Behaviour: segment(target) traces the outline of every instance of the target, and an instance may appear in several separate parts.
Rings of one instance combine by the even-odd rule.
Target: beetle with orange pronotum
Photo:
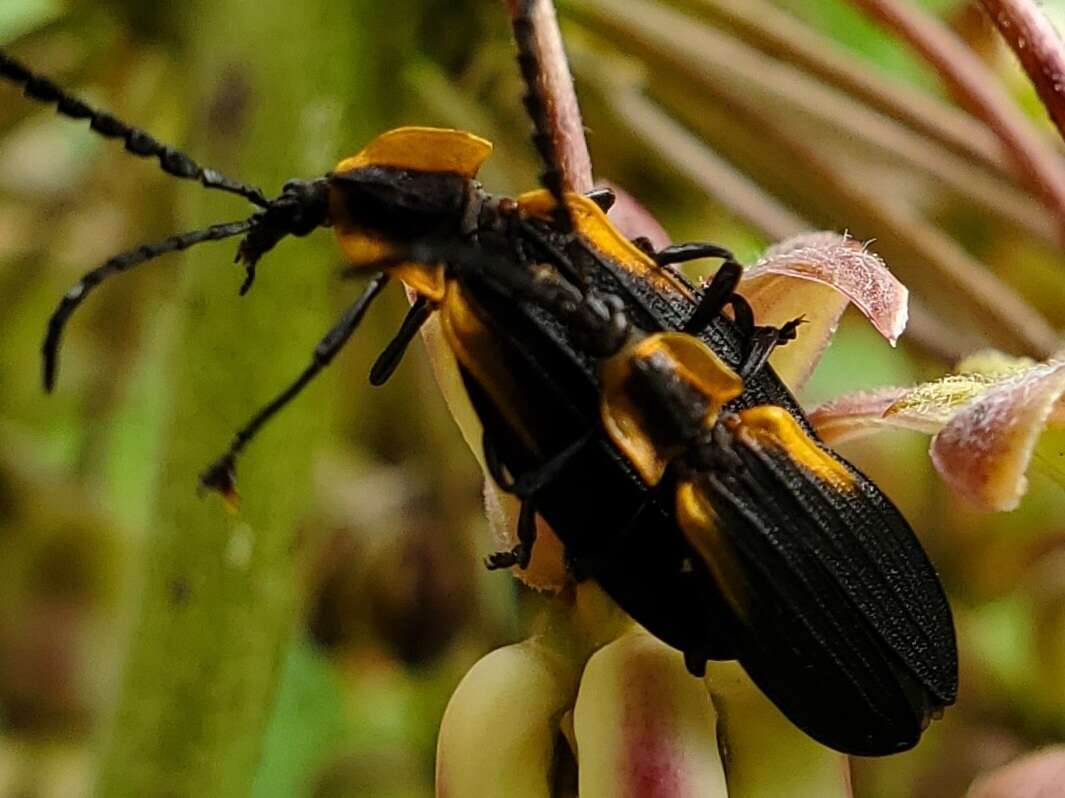
[[[797,403],[766,362],[772,350],[799,335],[799,319],[779,327],[759,326],[737,287],[741,269],[728,251],[711,244],[683,244],[656,250],[622,235],[605,214],[613,198],[605,189],[585,196],[566,191],[546,119],[529,14],[517,14],[514,27],[537,147],[545,165],[541,189],[513,198],[492,195],[475,178],[492,145],[470,132],[411,126],[384,133],[322,178],[289,181],[276,198],[199,165],[190,157],[82,102],[1,52],[0,76],[106,137],[119,139],[133,155],[157,158],[164,172],[243,197],[257,208],[248,218],[181,234],[116,256],[85,275],[63,298],[48,325],[43,351],[45,388],[54,388],[61,333],[69,317],[101,281],[159,256],[210,241],[241,237],[237,256],[247,270],[242,292],[251,288],[257,262],[283,238],[332,226],[352,272],[371,275],[367,287],[320,341],[307,368],[237,432],[230,446],[201,476],[201,483],[235,501],[235,462],[259,429],[332,362],[385,286],[397,277],[417,296],[406,318],[371,370],[374,384],[386,382],[427,317],[436,313],[484,432],[484,459],[495,483],[521,500],[515,548],[489,556],[490,568],[525,567],[533,551],[538,514],[558,534],[574,577],[595,579],[638,623],[683,654],[691,672],[701,674],[708,659],[737,659],[780,710],[812,737],[842,751],[873,756],[907,749],[956,695],[957,665],[952,619],[939,580],[907,522],[873,482],[819,442]],[[725,261],[707,287],[695,288],[671,265],[708,256]]]

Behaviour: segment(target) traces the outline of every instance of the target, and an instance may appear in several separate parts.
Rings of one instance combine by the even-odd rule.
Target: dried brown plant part
[[[773,180],[783,176],[804,191],[819,208],[832,207],[832,223],[843,223],[863,236],[878,237],[878,248],[892,263],[898,275],[911,289],[927,298],[950,296],[950,303],[937,302],[937,310],[958,329],[962,345],[974,346],[989,340],[1004,348],[1026,350],[1043,357],[1058,346],[1058,333],[1012,289],[968,255],[958,243],[928,223],[898,199],[842,170],[831,153],[820,150],[821,143],[785,125],[747,79],[714,49],[729,39],[716,35],[690,18],[642,0],[629,0],[622,6],[602,0],[570,0],[567,8],[595,30],[646,59],[656,71],[655,93],[673,111],[706,138],[732,137],[722,149],[732,157],[731,147],[764,159],[767,153],[776,157],[773,166],[765,171]],[[593,63],[581,69],[606,69]]]
[[[589,191],[593,186],[592,168],[579,107],[561,35],[553,2],[549,0],[532,0],[530,14],[533,23],[536,54],[541,67],[540,84],[545,102],[548,121],[563,177],[568,189],[581,193]],[[503,0],[512,19],[518,12],[523,0]]]
[[[804,24],[791,14],[764,0],[682,0],[682,5],[700,16],[727,28],[761,51],[793,65],[860,100],[882,114],[928,137],[955,153],[1004,175],[1012,176],[1012,167],[998,139],[972,116],[924,92],[887,77],[862,59],[851,54],[836,41]]]
[[[1057,152],[1050,148],[1001,89],[994,75],[960,39],[936,18],[912,4],[897,0],[852,0],[853,4],[879,23],[891,29],[912,46],[938,71],[953,95],[966,107],[985,122],[1006,147],[1024,180],[1039,194],[1058,220],[1062,241],[1065,241],[1065,164]]]
[[[702,191],[736,216],[773,239],[789,237],[814,227],[762,189],[753,181],[705,145],[651,101],[636,91],[621,89],[608,95],[610,105],[620,122],[663,161],[699,187]]]
[[[1013,51],[1031,80],[1051,119],[1065,140],[1065,46],[1059,33],[1044,13],[1033,0],[981,0],[981,4]]]
[[[1057,246],[1059,242],[1056,219],[1011,180],[995,174],[871,108],[784,61],[774,59],[733,38],[675,10],[650,3],[629,1],[617,20],[606,23],[624,28],[624,35],[644,57],[651,63],[664,63],[686,75],[689,70],[701,72],[712,81],[742,88],[752,100],[775,112],[778,124],[815,123],[850,147],[856,145],[879,156],[883,154],[920,173],[929,175],[937,186],[986,213],[1003,218],[1021,230]],[[614,16],[614,7],[606,0],[580,0],[571,6],[577,15]],[[817,136],[827,138],[821,130]]]

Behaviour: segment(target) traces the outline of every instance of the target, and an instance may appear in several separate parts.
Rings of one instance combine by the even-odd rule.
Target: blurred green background
[[[240,515],[195,494],[196,476],[249,415],[304,366],[317,339],[359,288],[338,278],[339,254],[326,232],[284,243],[263,262],[254,290],[243,299],[231,242],[167,257],[106,285],[74,318],[66,334],[58,391],[41,393],[38,356],[44,324],[59,297],[83,272],[122,249],[248,212],[241,201],[180,183],[0,85],[0,797],[110,795],[431,796],[435,732],[448,697],[467,668],[489,649],[520,638],[540,600],[479,563],[493,547],[481,512],[481,474],[444,407],[418,344],[386,387],[371,389],[365,374],[405,311],[403,292],[389,291],[329,372],[263,433],[242,462]],[[742,3],[690,0],[625,3],[637,21],[605,14],[601,0],[560,2],[597,174],[620,183],[656,214],[675,238],[718,240],[749,261],[792,226],[833,228],[869,240],[913,291],[918,309],[914,332],[893,351],[861,318],[848,316],[802,399],[810,406],[849,390],[935,378],[971,349],[991,343],[1015,354],[1047,355],[1046,342],[982,311],[966,275],[995,274],[1048,329],[1065,327],[1065,263],[1049,216],[973,135],[970,145],[944,142],[937,124],[972,132],[929,71],[896,42],[837,0],[780,0],[781,17]],[[37,69],[210,165],[275,193],[286,178],[321,175],[376,133],[404,122],[471,128],[497,144],[482,177],[489,189],[507,194],[533,186],[536,173],[505,16],[496,2],[200,0],[171,5],[125,0],[4,0],[0,8],[0,44]],[[929,466],[925,435],[889,433],[844,448],[901,505],[941,569],[957,613],[963,663],[960,702],[913,753],[854,765],[856,796],[959,795],[976,774],[1065,734],[1065,501],[1055,484],[1035,471],[1023,506],[1013,514],[979,515],[948,494]],[[1046,127],[1035,96],[974,9],[964,2],[926,2],[981,54],[1039,126]],[[878,108],[782,42],[842,60],[855,73],[905,92],[895,108]],[[683,29],[724,39],[721,64],[685,60]],[[754,208],[727,182],[730,168],[697,160],[713,152],[746,174]],[[702,148],[691,154],[661,115],[696,132]],[[779,22],[778,40],[756,26]]]

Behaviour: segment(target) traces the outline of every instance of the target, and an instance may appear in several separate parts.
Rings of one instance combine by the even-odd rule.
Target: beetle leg
[[[327,366],[355,331],[369,307],[389,281],[388,273],[380,272],[373,277],[363,292],[320,341],[314,351],[311,363],[300,376],[281,392],[236,433],[230,447],[200,475],[201,487],[217,490],[230,500],[235,499],[235,463],[238,455],[254,437],[263,425],[301,392],[304,387],[322,370]]]
[[[696,308],[682,329],[685,333],[699,335],[723,309],[730,303],[739,314],[738,304],[746,305],[745,301],[738,303],[735,291],[742,275],[742,266],[734,260],[726,260],[703,290],[702,295]]]
[[[745,298],[735,291],[742,274],[742,267],[733,260],[726,260],[705,288],[699,303],[682,330],[687,333],[697,335],[703,331],[713,318],[727,306],[731,306],[735,323],[742,337],[747,343],[748,350],[739,368],[740,378],[747,380],[762,368],[775,348],[795,339],[798,326],[804,321],[801,317],[787,322],[780,328],[756,325],[751,307]],[[677,249],[699,246],[703,245],[678,245]]]
[[[656,251],[650,241],[644,237],[632,239],[632,243],[653,259],[659,267],[678,275],[684,277],[683,273],[678,264],[705,258],[721,258],[727,263],[735,263],[735,259],[730,250],[714,244],[699,242],[691,242],[667,246],[660,250]]]
[[[714,244],[698,242],[690,242],[681,244],[671,245],[651,254],[659,266],[664,266],[706,258],[720,258],[727,262],[736,262],[734,257],[730,250]]]
[[[399,329],[394,337],[386,346],[372,366],[369,379],[372,386],[381,386],[390,378],[401,361],[408,346],[432,313],[434,308],[425,297],[418,297],[411,306]]]
[[[616,195],[612,188],[606,187],[596,187],[586,193],[584,196],[591,200],[604,212],[609,211],[616,201]]]
[[[536,513],[533,499],[526,499],[522,501],[517,527],[518,543],[509,550],[496,552],[488,556],[485,560],[485,565],[488,570],[497,570],[516,566],[524,570],[530,562],[537,534],[535,519]]]
[[[732,307],[734,321],[746,344],[749,345],[756,332],[753,310],[745,298],[739,294],[733,293],[724,303]]]
[[[779,328],[768,326],[755,327],[750,340],[750,347],[739,369],[740,378],[747,381],[764,366],[772,352],[777,348],[795,339],[797,328],[806,321],[802,316],[789,321]]]
[[[514,493],[515,482],[506,472],[495,446],[487,431],[484,431],[482,438],[482,447],[486,468],[499,489],[507,493]]]
[[[493,442],[486,431],[482,439],[482,443],[487,471],[500,489],[524,500],[533,497],[556,479],[566,465],[592,439],[592,433],[588,432],[582,435],[573,443],[541,465],[524,473],[516,479],[510,478],[507,474]]]
[[[514,483],[513,493],[519,497],[524,499],[533,497],[556,479],[570,460],[582,450],[592,438],[592,432],[587,432],[541,466],[523,474]]]
[[[592,433],[588,432],[538,468],[528,471],[516,480],[508,479],[496,450],[486,432],[483,438],[483,445],[486,467],[499,488],[520,498],[522,503],[517,526],[518,543],[511,550],[493,553],[486,558],[485,565],[491,571],[516,565],[523,569],[528,565],[536,538],[535,511],[535,496],[556,479],[566,465],[591,439]]]

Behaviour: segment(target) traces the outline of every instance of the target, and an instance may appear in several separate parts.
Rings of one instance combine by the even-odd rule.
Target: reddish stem
[[[1050,21],[1032,0],[981,0],[983,7],[1012,49],[1033,83],[1051,119],[1065,140],[1065,45]]]
[[[1048,148],[1032,127],[999,87],[994,75],[962,41],[937,19],[903,0],[852,0],[853,4],[861,8],[872,18],[891,29],[908,42],[938,71],[954,96],[984,122],[1001,140],[1024,179],[1035,190],[1058,219],[1060,235],[1065,242],[1065,167],[1057,153]]]
[[[540,76],[550,126],[559,158],[559,164],[568,189],[580,193],[585,193],[593,188],[592,168],[579,107],[554,7],[552,0],[532,0],[530,15],[533,21],[537,53],[542,69]],[[503,0],[512,18],[517,12],[521,0]]]

